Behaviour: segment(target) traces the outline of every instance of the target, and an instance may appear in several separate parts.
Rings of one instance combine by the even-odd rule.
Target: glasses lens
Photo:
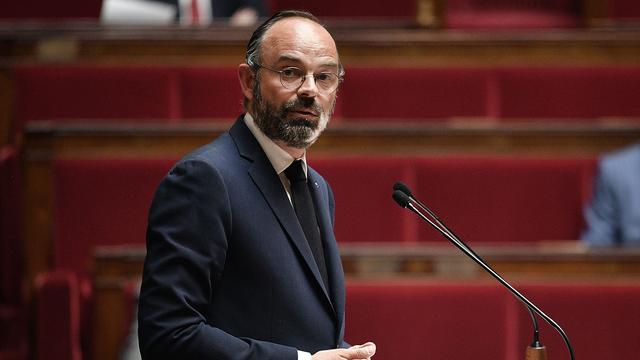
[[[300,86],[303,82],[305,78],[305,75],[302,70],[295,68],[287,68],[280,71],[280,76],[281,82],[284,87],[288,89],[294,89]]]
[[[331,92],[337,88],[338,82],[338,78],[335,74],[331,73],[321,73],[314,76],[315,82],[319,88],[327,92]]]
[[[296,68],[285,68],[279,72],[282,85],[287,89],[291,90],[299,88],[305,82],[307,75],[303,70]],[[317,87],[322,93],[329,93],[333,91],[337,88],[339,81],[338,75],[328,72],[323,72],[325,73],[314,74],[313,77]]]

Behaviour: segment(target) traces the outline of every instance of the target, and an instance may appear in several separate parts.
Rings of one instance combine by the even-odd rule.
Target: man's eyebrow
[[[299,57],[292,55],[287,54],[283,54],[281,55],[280,55],[277,61],[277,63],[279,63],[285,61],[301,62],[301,60]]]
[[[288,61],[300,63],[302,62],[301,58],[297,56],[288,54],[281,54],[276,62],[276,64],[282,62],[286,62]],[[340,65],[336,62],[331,60],[319,65],[321,67],[337,67]]]

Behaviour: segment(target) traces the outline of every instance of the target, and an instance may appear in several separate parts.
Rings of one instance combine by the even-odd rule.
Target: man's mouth
[[[300,115],[304,117],[318,117],[319,115],[317,112],[310,109],[295,109],[291,110],[291,112],[297,115]]]

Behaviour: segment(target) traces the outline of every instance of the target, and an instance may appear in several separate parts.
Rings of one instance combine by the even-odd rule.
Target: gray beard
[[[258,80],[254,87],[254,100],[252,108],[254,115],[254,120],[259,129],[268,137],[273,140],[283,142],[286,146],[301,149],[305,149],[311,146],[317,138],[316,133],[321,120],[313,121],[303,118],[291,118],[287,115],[293,110],[302,108],[311,109],[322,117],[326,116],[320,106],[312,99],[306,101],[302,98],[297,98],[288,102],[277,108],[271,103],[263,99],[260,93]]]

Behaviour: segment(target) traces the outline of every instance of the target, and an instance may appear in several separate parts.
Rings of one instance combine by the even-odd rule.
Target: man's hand
[[[316,353],[312,356],[312,360],[369,360],[375,354],[376,350],[376,346],[373,342],[368,342],[361,345],[355,345],[348,349],[336,349],[320,351]]]

